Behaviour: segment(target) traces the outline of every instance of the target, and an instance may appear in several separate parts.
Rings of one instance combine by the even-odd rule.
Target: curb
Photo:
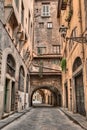
[[[71,120],[76,124],[78,124],[78,125],[82,127],[80,128],[84,128],[82,129],[87,130],[87,128],[86,128],[78,121],[67,113],[65,111],[60,108],[61,111]]]

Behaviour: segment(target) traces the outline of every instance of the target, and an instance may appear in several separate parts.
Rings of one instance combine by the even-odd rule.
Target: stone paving
[[[3,130],[83,130],[83,128],[82,128],[78,125],[76,124],[67,117],[62,111],[57,108],[32,108],[30,112],[28,112],[20,118],[15,121],[2,129]]]
[[[60,108],[60,110],[64,112],[69,118],[78,124],[83,128],[86,130],[87,130],[87,121],[86,117],[83,116],[77,113],[74,113],[74,114],[66,109],[67,108]]]

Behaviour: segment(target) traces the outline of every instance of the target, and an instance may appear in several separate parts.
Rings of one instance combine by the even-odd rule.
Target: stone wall
[[[24,68],[25,73],[24,86],[24,97],[22,102],[21,103],[23,102],[23,108],[25,104],[24,105],[25,100],[26,84],[26,76],[28,73],[28,71],[26,67],[24,62],[21,57],[14,45],[9,35],[1,22],[0,23],[0,38],[1,36],[0,43],[1,54],[0,57],[0,63],[1,71],[0,69],[1,73],[0,71],[1,76],[0,74],[1,79],[0,82],[1,80],[0,85],[0,103],[1,101],[0,110],[0,114],[1,112],[0,119],[2,116],[4,111],[3,104],[4,106],[4,101],[5,87],[5,83],[6,77],[10,79],[15,82],[15,111],[19,109],[18,103],[19,101],[18,97],[19,95],[22,99],[21,95],[22,96],[19,92],[18,94],[18,90],[19,76],[19,70],[20,66],[23,66]],[[13,78],[6,74],[7,61],[7,57],[9,53],[10,54],[12,55],[14,59],[16,64],[15,77]]]
[[[42,47],[40,46],[45,47],[46,47],[46,53],[48,54],[52,53],[52,45],[56,45],[60,44],[59,41],[59,33],[58,29],[57,14],[57,0],[53,1],[55,0],[52,1],[52,0],[51,1],[49,0],[50,12],[50,16],[48,17],[43,17],[41,16],[42,10],[42,5],[43,1],[45,4],[44,0],[42,1],[38,1],[38,0],[35,2],[34,13],[34,50],[36,53],[37,55],[37,47]],[[48,22],[52,22],[52,28],[48,28],[47,26]],[[43,23],[44,25],[43,24],[41,28],[40,23]]]
[[[57,88],[60,93],[61,94],[62,94],[61,83],[61,76],[57,76],[53,75],[52,77],[52,75],[50,76],[46,75],[48,76],[44,76],[41,78],[40,79],[39,75],[34,76],[36,75],[32,76],[31,77],[31,83],[30,81],[31,87],[30,86],[31,92],[32,94],[32,91],[35,91],[33,90],[42,86],[42,87],[45,86],[43,87],[49,86],[53,86],[51,87]]]

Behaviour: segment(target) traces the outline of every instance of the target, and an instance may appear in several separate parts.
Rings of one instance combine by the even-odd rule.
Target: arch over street
[[[37,90],[46,89],[44,90],[49,90],[53,96],[53,102],[50,103],[54,106],[61,106],[61,95],[59,91],[56,87],[50,86],[39,86],[34,89],[33,90],[30,95],[30,106],[32,106],[32,103],[33,99],[32,101],[33,95]]]

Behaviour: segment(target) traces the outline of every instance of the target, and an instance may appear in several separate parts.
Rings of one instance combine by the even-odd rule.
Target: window
[[[52,59],[52,64],[55,64],[60,65],[60,60],[58,59],[54,59],[53,61]]]
[[[22,1],[21,12],[21,22],[24,27],[24,6]]]
[[[40,22],[39,25],[40,28],[44,28],[44,23],[42,22]]]
[[[7,58],[7,72],[10,76],[15,77],[15,70],[16,66],[15,61],[12,55],[9,54]]]
[[[56,54],[60,54],[60,45],[53,45],[53,53]]]
[[[40,54],[45,54],[46,52],[46,47],[38,47],[37,49],[37,53]]]
[[[47,24],[47,28],[52,28],[52,22],[48,22]]]
[[[72,70],[73,70],[74,73],[82,64],[81,58],[79,57],[77,57],[74,62]]]
[[[42,16],[50,16],[50,11],[49,4],[45,4],[47,5],[43,4],[42,7]]]

